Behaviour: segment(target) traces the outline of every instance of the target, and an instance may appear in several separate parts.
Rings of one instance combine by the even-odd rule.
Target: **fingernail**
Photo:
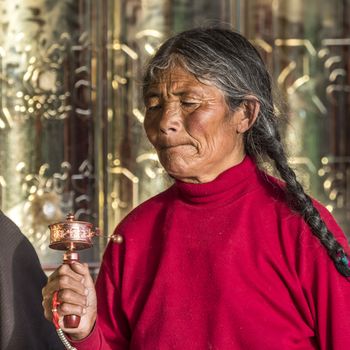
[[[84,290],[84,294],[87,295],[89,294],[89,290],[87,288]]]
[[[82,308],[84,309],[82,311],[84,315],[86,312],[86,308]]]

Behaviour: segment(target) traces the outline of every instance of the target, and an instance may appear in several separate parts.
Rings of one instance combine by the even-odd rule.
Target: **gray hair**
[[[262,132],[275,136],[276,118],[274,111],[270,76],[260,55],[253,45],[244,37],[238,33],[227,29],[213,28],[199,28],[183,32],[174,36],[163,43],[155,55],[150,61],[145,72],[143,83],[143,93],[145,94],[150,84],[155,81],[160,74],[176,65],[181,66],[196,77],[200,81],[209,81],[224,93],[228,106],[233,110],[246,100],[252,97],[260,103],[260,111],[256,123],[245,135],[245,144],[246,152],[255,158],[264,158],[258,135]]]

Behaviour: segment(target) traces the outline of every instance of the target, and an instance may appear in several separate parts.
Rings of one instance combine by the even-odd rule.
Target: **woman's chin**
[[[163,166],[170,177],[175,178],[173,179],[179,180],[185,182],[198,182],[196,179],[196,175],[194,171],[191,171],[182,166],[176,166],[176,164],[171,163],[173,164],[165,165],[163,163]]]

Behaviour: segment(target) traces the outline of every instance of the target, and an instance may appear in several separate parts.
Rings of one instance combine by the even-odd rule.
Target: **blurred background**
[[[105,246],[117,223],[136,205],[165,188],[168,182],[154,152],[146,139],[143,129],[143,107],[140,93],[143,66],[159,45],[172,34],[193,27],[224,23],[244,34],[259,48],[273,77],[277,96],[288,119],[283,132],[292,164],[309,193],[327,206],[345,231],[350,235],[350,0],[131,0],[0,0],[0,208],[17,223],[36,249],[44,269],[48,271],[61,262],[62,254],[49,249],[49,224],[62,220],[71,211],[77,220],[89,221],[100,228],[104,236],[95,240],[94,248],[83,252],[82,259],[97,269]]]

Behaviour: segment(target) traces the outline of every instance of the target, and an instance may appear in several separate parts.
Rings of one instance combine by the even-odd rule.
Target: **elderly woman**
[[[326,209],[307,195],[289,166],[281,143],[271,92],[271,82],[263,62],[255,48],[241,35],[225,29],[195,29],[174,36],[163,44],[148,65],[144,80],[145,128],[148,138],[157,151],[162,165],[175,182],[169,189],[145,202],[130,213],[116,229],[116,242],[110,242],[105,252],[95,290],[87,266],[78,263],[60,267],[50,278],[43,292],[46,318],[52,318],[51,307],[52,294],[58,289],[59,315],[81,314],[81,323],[77,329],[63,328],[77,349],[210,350],[291,350],[332,349],[341,350],[350,348],[350,296],[348,246],[345,236]],[[266,159],[271,159],[283,181],[275,179],[259,169],[258,163]]]

